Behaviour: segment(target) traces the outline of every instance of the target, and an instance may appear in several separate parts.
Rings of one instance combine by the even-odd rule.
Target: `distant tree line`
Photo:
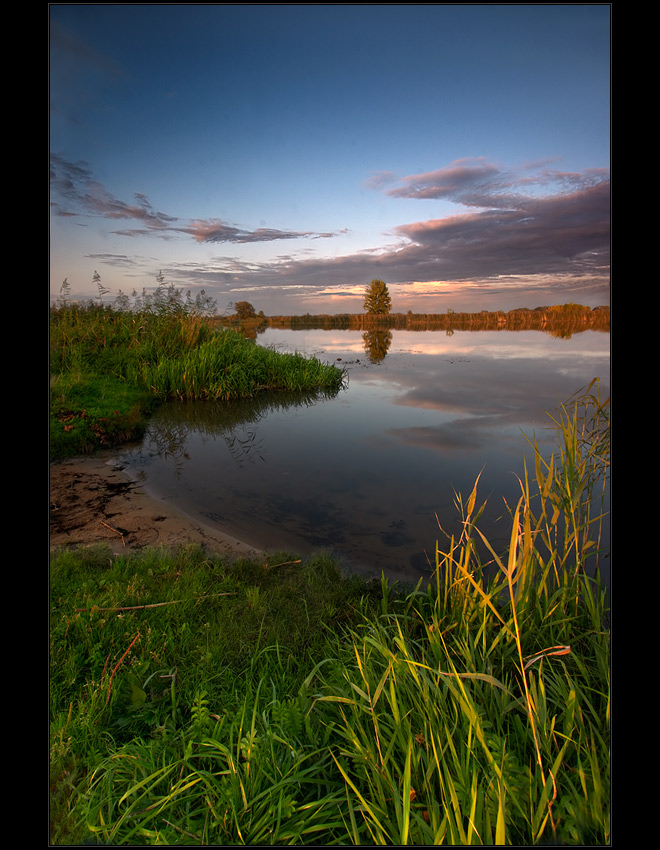
[[[392,302],[387,285],[381,279],[373,279],[365,288],[363,308],[365,312],[360,314],[312,314],[265,317],[262,311],[257,315],[253,306],[248,302],[239,302],[233,306],[234,314],[218,319],[222,324],[260,321],[256,333],[269,326],[276,327],[362,330],[362,331],[402,329],[413,330],[445,330],[448,334],[458,330],[537,330],[564,337],[585,330],[610,331],[610,308],[606,306],[592,308],[574,303],[499,311],[459,312],[449,309],[444,314],[391,313]]]
[[[308,314],[293,316],[273,316],[265,318],[265,326],[299,328],[369,330],[373,328],[415,330],[443,330],[450,332],[461,330],[538,330],[558,336],[567,336],[586,330],[610,332],[610,307],[606,306],[592,308],[575,304],[533,308],[519,308],[508,311],[452,312],[433,314],[404,313],[374,314]]]

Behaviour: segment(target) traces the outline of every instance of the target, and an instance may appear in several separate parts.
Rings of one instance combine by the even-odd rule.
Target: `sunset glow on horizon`
[[[361,312],[365,286],[375,277],[388,283],[395,312],[507,310],[573,302],[593,307],[610,303],[610,5],[136,5],[52,4],[50,11],[50,298],[56,300],[66,277],[72,299],[99,299],[93,273],[100,274],[106,299],[155,287],[157,274],[193,296],[203,288],[222,311],[245,299],[268,315]]]

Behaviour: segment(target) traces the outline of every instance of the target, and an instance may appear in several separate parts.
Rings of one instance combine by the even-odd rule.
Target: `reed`
[[[315,359],[262,348],[232,329],[216,330],[208,318],[186,310],[122,311],[98,305],[70,305],[51,309],[50,327],[51,425],[51,459],[85,453],[140,437],[155,404],[166,399],[206,399],[226,401],[252,397],[263,391],[311,393],[316,392],[335,393],[345,385],[345,371]]]
[[[552,457],[536,458],[537,479],[523,476],[520,500],[509,509],[511,532],[507,550],[498,553],[480,531],[479,481],[466,499],[456,498],[463,522],[460,537],[436,544],[436,569],[432,580],[411,589],[391,585],[384,577],[378,588],[343,577],[328,557],[304,563],[287,554],[267,563],[226,565],[198,550],[177,556],[144,552],[139,560],[75,554],[59,553],[52,568],[52,761],[59,808],[71,834],[113,844],[492,844],[607,844],[610,839],[610,697],[608,600],[592,561],[604,508],[609,464],[609,407],[591,387],[551,417],[559,445]]]
[[[511,536],[507,552],[497,554],[478,528],[477,484],[464,505],[462,537],[437,550],[435,582],[414,592],[353,633],[350,659],[345,652],[340,682],[327,680],[319,700],[335,704],[339,719],[335,727],[341,741],[332,755],[345,783],[353,817],[349,824],[355,841],[365,826],[371,844],[466,844],[607,843],[609,839],[609,643],[606,592],[588,572],[590,556],[599,532],[609,460],[609,402],[602,403],[592,387],[563,407],[554,421],[559,441],[557,457],[537,458],[537,494],[521,481],[521,498],[511,513]],[[491,563],[483,563],[478,544],[490,554]],[[497,568],[487,581],[486,566]],[[594,517],[594,497],[600,506]]]
[[[224,330],[198,347],[145,365],[140,376],[143,382],[152,388],[156,395],[163,398],[231,400],[250,397],[265,390],[299,391],[304,392],[314,389],[337,390],[343,386],[345,376],[342,371],[315,358],[306,358],[298,354],[285,354],[258,346],[231,330]]]

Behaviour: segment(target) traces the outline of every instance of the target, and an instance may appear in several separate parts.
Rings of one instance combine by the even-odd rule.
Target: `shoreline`
[[[131,479],[113,452],[100,452],[94,455],[77,457],[49,463],[50,514],[49,519],[50,550],[103,544],[108,546],[114,555],[126,554],[145,548],[177,549],[190,544],[201,544],[209,553],[233,560],[240,558],[263,559],[267,552],[218,529],[207,526],[146,492],[139,482]]]

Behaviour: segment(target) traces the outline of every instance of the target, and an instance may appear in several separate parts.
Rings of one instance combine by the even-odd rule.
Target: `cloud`
[[[369,186],[377,191],[393,183],[399,184],[387,190],[386,195],[396,198],[431,200],[447,200],[464,206],[491,209],[515,209],[525,205],[530,198],[561,194],[599,185],[608,180],[608,172],[604,169],[590,169],[583,172],[564,172],[549,168],[545,163],[532,163],[517,169],[506,170],[482,158],[470,159],[466,158],[457,160],[445,167],[432,171],[399,178],[390,172],[384,172],[370,179]]]
[[[324,285],[341,280],[347,282],[377,276],[390,282],[494,280],[507,276],[546,279],[550,276],[606,280],[609,274],[610,228],[610,186],[607,171],[599,169],[580,172],[563,172],[549,169],[546,164],[533,163],[517,170],[506,171],[484,160],[459,160],[444,168],[400,179],[387,171],[370,179],[373,188],[399,183],[385,193],[392,198],[444,199],[457,204],[457,213],[400,225],[390,233],[395,238],[389,246],[331,259],[300,259],[293,268],[270,263],[262,265],[260,274],[275,283],[284,270],[289,278]]]
[[[88,214],[112,220],[137,220],[143,224],[142,234],[167,229],[178,219],[154,209],[143,194],[135,193],[136,204],[130,204],[113,197],[94,177],[87,163],[83,161],[72,163],[55,154],[51,158],[51,201],[57,215],[65,215]],[[60,199],[53,201],[53,197]]]
[[[124,254],[102,253],[92,253],[85,256],[91,259],[100,262],[107,266],[111,266],[117,268],[121,268],[139,273],[143,271],[142,267],[138,259]],[[147,267],[151,268],[152,263]]]
[[[252,265],[248,275],[265,283],[278,286],[285,279],[319,287],[340,283],[349,283],[379,277],[390,283],[440,281],[496,280],[504,276],[523,276],[528,278],[571,277],[580,279],[599,278],[604,282],[609,274],[609,247],[610,223],[609,181],[601,177],[595,184],[591,179],[573,181],[574,190],[540,196],[509,193],[506,205],[400,225],[392,231],[393,242],[388,246],[333,258],[281,258]]]
[[[89,110],[104,109],[108,107],[102,95],[109,86],[126,77],[125,70],[108,55],[97,50],[80,39],[75,33],[51,17],[49,29],[50,47],[50,108],[53,119],[58,119],[64,122],[64,126],[77,127],[84,121],[83,115]]]
[[[296,285],[311,293],[333,292],[333,297],[375,277],[383,279],[401,294],[421,291],[419,286],[426,285],[425,295],[471,287],[475,297],[483,298],[488,291],[513,298],[515,292],[538,292],[539,303],[548,303],[550,291],[567,293],[571,300],[587,290],[602,304],[609,286],[610,218],[610,189],[608,171],[600,169],[569,173],[551,169],[548,163],[534,163],[508,171],[484,160],[463,159],[442,168],[401,179],[390,173],[374,176],[369,184],[391,198],[419,199],[423,209],[431,198],[455,205],[455,213],[400,224],[389,231],[390,243],[341,256],[325,257],[300,250],[263,259],[246,252],[238,256],[219,256],[171,270],[185,285],[199,281],[205,286],[275,289]],[[188,238],[199,244],[244,246],[288,240],[329,238],[340,233],[283,230],[263,227],[252,230],[216,219],[182,220],[157,210],[143,193],[135,193],[132,204],[113,197],[95,178],[87,162],[69,162],[56,154],[52,159],[52,196],[55,214],[81,218],[99,216],[109,221],[124,221],[129,226],[113,232],[131,237]]]
[[[448,166],[431,172],[408,176],[402,179],[398,187],[388,190],[387,195],[398,198],[438,199],[449,198],[465,198],[476,189],[487,191],[499,175],[499,170],[493,165],[481,160],[460,159]],[[389,182],[393,178],[389,172],[382,176]],[[379,185],[377,180],[371,184]]]
[[[83,161],[73,163],[56,154],[51,154],[51,206],[57,216],[92,215],[108,220],[126,220],[139,222],[140,227],[113,230],[114,234],[128,237],[155,236],[170,238],[176,235],[192,236],[199,243],[231,243],[240,244],[257,243],[300,238],[332,238],[338,234],[330,232],[286,231],[269,228],[260,228],[253,230],[242,229],[218,220],[195,220],[185,223],[176,217],[154,209],[146,195],[138,192],[134,194],[135,203],[128,203],[112,196],[94,177],[90,166]]]
[[[436,270],[453,279],[497,275],[577,272],[604,272],[609,266],[610,210],[609,181],[604,180],[594,186],[587,186],[568,193],[539,198],[534,197],[510,199],[509,209],[490,209],[480,212],[460,214],[399,226],[395,231],[406,243],[395,259],[401,264],[412,262],[435,266]]]
[[[379,190],[394,182],[398,179],[394,172],[388,171],[383,171],[373,175],[365,181],[365,186],[372,189]]]
[[[284,231],[267,228],[260,228],[253,231],[249,231],[238,228],[217,220],[193,221],[189,227],[179,228],[182,232],[188,233],[194,237],[196,241],[204,243],[233,243],[242,244],[300,238],[330,238],[336,234],[330,233],[323,233]]]

